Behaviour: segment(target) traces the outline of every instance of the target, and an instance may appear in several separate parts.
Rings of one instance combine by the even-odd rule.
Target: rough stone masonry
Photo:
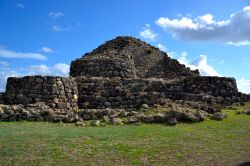
[[[146,105],[150,107],[169,104],[169,101],[183,101],[191,103],[194,107],[201,108],[208,112],[215,112],[218,107],[231,105],[235,103],[242,103],[250,100],[250,96],[239,92],[234,78],[218,77],[205,77],[200,75],[198,70],[193,71],[181,64],[176,60],[172,59],[164,52],[138,39],[126,37],[118,37],[105,43],[89,53],[84,54],[81,58],[72,61],[70,69],[70,77],[66,78],[62,77],[42,76],[28,76],[20,78],[10,77],[7,81],[6,92],[0,94],[0,104],[11,105],[21,104],[24,108],[33,104],[40,103],[53,110],[60,110],[66,114],[72,112],[80,112],[84,109],[98,109],[102,110],[109,109],[117,110],[121,109],[128,110],[138,109]]]

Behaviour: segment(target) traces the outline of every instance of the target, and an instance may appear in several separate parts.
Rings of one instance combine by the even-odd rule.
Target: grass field
[[[237,165],[250,160],[250,115],[241,114],[236,116],[236,110],[226,111],[229,115],[228,119],[221,121],[214,121],[210,120],[200,123],[191,123],[193,124],[182,123],[172,127],[158,124],[135,126],[134,125],[99,127],[77,127],[72,124],[57,124],[41,122],[0,122],[0,166],[11,165],[93,165],[171,165],[199,165],[204,166],[209,165],[213,166],[220,165],[220,166]],[[238,107],[238,110],[250,107],[249,103],[247,107]]]

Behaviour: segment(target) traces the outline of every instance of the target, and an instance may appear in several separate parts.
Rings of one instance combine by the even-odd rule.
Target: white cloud
[[[63,27],[59,25],[52,25],[52,28],[51,26],[52,31],[57,32],[70,31],[71,29],[71,27]],[[65,15],[63,13],[59,12],[50,12],[49,15],[50,18],[54,20],[60,17],[62,17]],[[54,24],[57,24],[54,22],[53,20]]]
[[[188,67],[189,64],[190,66],[189,60],[187,58],[187,52],[182,52],[178,59],[177,60],[182,64],[186,65]],[[196,67],[195,68],[196,70]],[[191,67],[191,69],[192,69],[192,68]],[[194,69],[193,68],[193,70],[194,70]]]
[[[207,60],[207,56],[205,55],[200,55],[198,58],[191,62],[187,59],[187,53],[185,52],[183,52],[177,60],[182,64],[184,64],[187,68],[188,66],[191,70],[195,70],[197,69],[199,70],[201,75],[208,76],[220,76],[220,75],[212,66],[208,64]]]
[[[69,27],[62,27],[58,25],[53,25],[52,28],[53,31],[56,32],[70,31],[72,29]]]
[[[166,31],[172,33],[173,37],[178,38],[185,40],[197,41],[201,41],[220,42],[224,43],[238,46],[243,45],[250,45],[250,30],[249,26],[250,18],[250,6],[247,6],[240,11],[239,11],[230,15],[229,19],[223,20],[214,20],[214,16],[211,14],[206,14],[202,16],[199,16],[193,19],[189,17],[183,17],[174,19],[170,19],[167,17],[161,17],[156,20],[156,24],[161,27]]]
[[[204,15],[199,17],[198,18],[206,24],[213,24],[214,23],[213,16],[214,15],[209,14]]]
[[[197,29],[197,25],[194,23],[192,19],[185,17],[180,18],[182,19],[175,19],[171,20],[168,18],[160,17],[156,22],[156,24],[165,29]]]
[[[51,48],[47,47],[43,47],[39,50],[45,53],[53,53],[53,50]]]
[[[16,7],[20,8],[24,8],[24,4],[20,3],[18,3],[17,2]]]
[[[220,76],[220,75],[213,67],[208,64],[207,60],[207,56],[205,55],[200,55],[200,57],[193,62],[192,65],[197,65],[198,69],[199,70],[201,74],[208,76]]]
[[[225,44],[230,45],[239,46],[250,45],[250,41],[241,41],[239,42],[228,42]]]
[[[169,52],[167,53],[169,57],[173,58],[178,57],[178,54],[175,52]]]
[[[56,73],[60,73],[60,75],[68,76],[67,75],[69,74],[70,66],[67,64],[62,63],[58,63],[53,66],[53,67]]]
[[[33,65],[23,69],[23,70],[27,71],[25,70],[30,71],[26,74],[29,75],[47,75],[51,74],[52,71],[49,69],[49,67],[43,64],[39,65]]]
[[[238,80],[237,79],[237,84],[239,91],[245,93],[250,94],[250,80],[242,79]]]
[[[35,65],[29,66],[25,68],[22,68],[22,71],[25,71],[23,72],[27,74],[25,75],[51,75],[64,76],[68,76],[69,74],[70,66],[67,64],[62,63],[58,63],[52,66],[48,66],[44,64],[39,65]]]
[[[154,33],[151,29],[149,24],[146,24],[144,28],[142,29],[145,29],[138,34],[143,38],[148,40],[155,41],[158,35]]]
[[[59,12],[50,12],[49,15],[50,18],[55,19],[61,17],[65,16],[64,15],[63,13]]]
[[[43,54],[33,53],[27,53],[17,52],[10,50],[5,49],[4,47],[0,47],[0,57],[5,58],[12,58],[27,59],[45,60],[47,59],[46,56],[42,55]]]
[[[243,8],[243,11],[249,11],[250,10],[250,6],[247,6]]]
[[[176,52],[170,52],[170,51],[168,51],[167,47],[164,44],[158,43],[156,47],[158,47],[160,50],[166,52],[169,57],[174,58],[174,57],[178,57],[178,56]],[[168,52],[167,52],[168,51]]]
[[[166,46],[160,43],[158,43],[157,46],[160,50],[166,52],[167,50]]]

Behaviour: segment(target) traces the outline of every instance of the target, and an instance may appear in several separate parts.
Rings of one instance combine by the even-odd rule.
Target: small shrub
[[[152,50],[151,49],[147,49],[146,52],[148,54],[152,54]]]

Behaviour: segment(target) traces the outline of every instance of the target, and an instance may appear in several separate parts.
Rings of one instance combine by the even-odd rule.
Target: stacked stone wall
[[[236,85],[235,80],[231,78],[209,77],[194,77],[185,79],[181,79],[171,82],[161,79],[129,79],[111,78],[113,79],[105,78],[95,78],[77,77],[76,82],[78,83],[79,97],[79,107],[82,108],[132,108],[140,107],[143,104],[147,104],[151,106],[155,104],[166,104],[169,99],[174,100],[195,101],[199,101],[211,104],[230,104],[234,102],[238,102],[242,100],[238,94]]]
[[[4,99],[6,104],[21,104],[25,105],[39,102],[43,102],[53,108],[57,108],[61,109],[68,108],[66,109],[78,108],[78,95],[77,84],[73,78],[54,77],[30,76],[19,78],[12,77],[8,78],[7,83],[6,91]]]
[[[239,92],[238,95],[241,101],[242,102],[246,102],[250,101],[250,94],[246,94]]]
[[[76,80],[78,84],[79,96],[79,107],[82,108],[125,108],[123,109],[140,107],[143,104],[147,104],[152,106],[154,104],[165,104],[167,99],[165,97],[164,90],[166,87],[166,82],[162,80],[160,81],[155,81],[143,79],[123,79],[115,78],[111,79],[105,78],[95,78],[77,77]]]
[[[184,81],[184,90],[186,93],[201,94],[205,94],[210,95],[216,97],[220,97],[224,98],[230,102],[238,102],[240,101],[240,97],[238,93],[237,84],[236,86],[236,81],[234,78],[220,77],[186,77]]]
[[[110,58],[104,58],[90,59],[84,58],[86,59],[79,59],[75,61],[72,62],[71,65],[70,75],[74,77],[78,76],[97,77],[115,77],[130,78],[134,78],[135,76],[133,66],[128,60],[126,61],[121,61],[118,59],[115,60]]]
[[[4,93],[0,93],[0,104],[4,104]]]
[[[231,78],[217,77],[189,77],[182,79],[168,80],[152,78],[148,79],[128,79],[116,77],[111,78],[101,77],[80,77],[70,78],[54,77],[28,76],[30,77],[16,78],[9,78],[4,99],[6,104],[22,104],[26,105],[38,102],[43,102],[53,108],[73,108],[92,109],[116,108],[125,109],[136,108],[140,107],[144,104],[151,106],[155,104],[163,105],[168,103],[169,99],[174,100],[193,101],[204,102],[210,104],[222,104],[226,103],[230,104],[236,102],[245,101],[249,101],[249,96],[244,94],[238,93],[236,85],[235,79]]]

